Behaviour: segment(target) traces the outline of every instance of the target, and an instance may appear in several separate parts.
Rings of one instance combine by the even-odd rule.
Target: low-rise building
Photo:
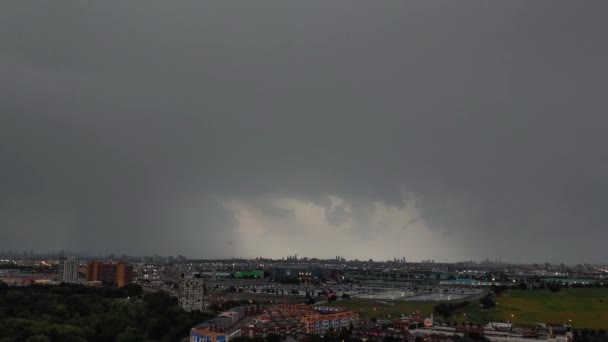
[[[304,334],[305,332],[304,324],[298,319],[289,320],[251,324],[243,328],[242,329],[242,336],[245,336],[251,338],[259,337],[263,338],[267,337],[271,333],[283,336],[286,335],[293,335]]]
[[[223,312],[211,320],[201,323],[191,329],[190,336],[190,342],[227,342],[232,338],[241,336],[241,329],[239,329],[237,323],[245,317],[251,315],[261,313],[261,307],[257,305],[247,305],[233,308],[228,311]]]
[[[331,329],[335,329],[338,330],[342,328],[348,328],[351,324],[354,325],[358,322],[358,315],[350,311],[340,312],[315,316],[303,317],[300,321],[304,324],[305,332],[308,334],[322,334]]]
[[[228,342],[232,338],[240,336],[240,330],[236,330],[229,332],[225,332],[215,331],[208,328],[196,328],[196,327],[191,330],[190,335],[190,342]]]
[[[262,314],[255,317],[251,324],[243,329],[243,335],[250,337],[265,337],[272,332],[280,335],[313,334],[322,334],[331,329],[337,330],[356,325],[358,321],[358,315],[352,312],[343,309],[323,307],[312,307],[300,304],[280,304],[280,305],[269,307],[264,309]]]

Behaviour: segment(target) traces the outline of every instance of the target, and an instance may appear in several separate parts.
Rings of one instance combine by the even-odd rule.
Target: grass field
[[[526,290],[508,291],[496,297],[496,308],[491,310],[483,310],[475,303],[463,311],[466,315],[468,321],[484,323],[492,321],[512,321],[514,325],[530,327],[539,322],[567,323],[570,319],[574,328],[608,328],[608,289],[600,288],[596,289],[563,289],[558,292],[551,292],[547,290]],[[461,314],[457,316],[459,322],[465,316]]]
[[[496,297],[496,308],[489,310],[479,308],[479,300],[471,300],[471,305],[457,313],[450,321],[485,324],[489,322],[506,321],[512,321],[516,327],[531,327],[540,322],[567,323],[570,319],[575,329],[590,328],[597,329],[601,328],[608,329],[608,289],[600,288],[598,289],[563,289],[558,292],[551,292],[547,290],[517,290],[504,292]],[[352,299],[334,302],[326,305],[337,307],[343,307],[360,313],[363,318],[375,317],[382,319],[399,317],[403,314],[407,315],[420,310],[420,317],[429,317],[438,301],[398,301],[384,300]]]
[[[333,302],[325,305],[335,307],[343,307],[352,311],[358,312],[362,318],[369,318],[374,317],[382,319],[401,317],[403,315],[409,315],[415,312],[417,316],[419,311],[420,317],[429,317],[433,311],[433,307],[439,303],[435,301],[406,301],[359,299],[352,299]]]

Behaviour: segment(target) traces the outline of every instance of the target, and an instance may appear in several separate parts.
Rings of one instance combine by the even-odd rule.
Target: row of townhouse
[[[359,317],[356,313],[342,309],[329,308],[325,307],[314,307],[298,304],[284,304],[264,309],[264,314],[257,316],[248,327],[243,328],[243,335],[250,337],[265,337],[272,332],[281,335],[316,334],[322,335],[329,330],[339,330],[343,328],[348,328],[357,324]]]
[[[356,313],[349,311],[339,312],[330,314],[306,317],[302,317],[301,321],[305,326],[305,332],[308,334],[323,334],[330,329],[337,330],[350,327],[352,323],[353,326],[357,324],[359,317]]]

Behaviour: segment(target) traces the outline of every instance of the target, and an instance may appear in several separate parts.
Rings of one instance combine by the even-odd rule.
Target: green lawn
[[[478,322],[484,324],[491,321],[512,321],[515,326],[531,327],[540,322],[567,323],[570,319],[574,328],[580,329],[584,327],[589,328],[608,328],[608,289],[600,288],[596,289],[563,289],[558,292],[551,292],[547,290],[518,290],[504,292],[496,297],[496,309],[486,310],[480,308],[477,302],[463,311],[466,315],[468,321]],[[465,316],[460,313],[458,321]]]
[[[342,307],[355,312],[358,312],[362,318],[369,318],[374,317],[382,319],[401,317],[403,315],[409,315],[415,312],[417,316],[419,312],[420,317],[429,317],[433,311],[433,307],[439,303],[436,301],[419,301],[387,300],[357,299],[350,299],[333,302],[325,305],[335,307]]]
[[[471,304],[450,318],[450,322],[454,321],[486,325],[487,322],[512,321],[515,327],[531,327],[541,322],[567,323],[570,319],[575,329],[590,328],[597,329],[601,328],[608,329],[608,289],[603,288],[593,289],[563,289],[558,292],[551,292],[547,290],[516,290],[504,292],[496,297],[497,305],[495,309],[487,310],[479,308],[479,300],[470,300]],[[358,312],[362,318],[376,317],[382,319],[399,317],[403,314],[408,315],[416,311],[420,311],[420,317],[429,317],[438,301],[375,300],[369,299],[352,299],[323,304],[334,307],[341,307]],[[439,316],[434,319],[440,320]]]

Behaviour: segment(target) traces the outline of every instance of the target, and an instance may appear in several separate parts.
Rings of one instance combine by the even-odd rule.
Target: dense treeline
[[[209,315],[198,312],[190,313],[184,312],[177,304],[177,300],[164,292],[143,294],[140,286],[133,285],[120,289],[110,287],[90,288],[79,285],[9,287],[0,282],[0,342],[81,342],[86,341],[103,342],[118,341],[122,342],[135,341],[177,341],[188,335],[191,327],[209,318]]]

